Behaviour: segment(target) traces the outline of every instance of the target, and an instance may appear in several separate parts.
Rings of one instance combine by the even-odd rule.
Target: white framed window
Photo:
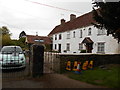
[[[73,34],[73,38],[75,38],[75,34],[76,34],[74,30]]]
[[[70,39],[70,32],[67,32],[67,39]]]
[[[88,30],[88,35],[91,35],[92,34],[91,29],[90,27]]]
[[[66,50],[69,51],[70,51],[70,43],[67,43],[66,46]]]
[[[54,49],[57,49],[57,45],[56,43]]]
[[[105,29],[98,29],[98,35],[105,35]]]
[[[83,44],[81,43],[79,43],[79,50],[83,50]]]
[[[61,40],[62,39],[62,35],[60,33],[59,35],[59,40]]]
[[[97,45],[97,52],[100,53],[104,53],[105,51],[105,42],[99,42]]]
[[[57,35],[55,35],[55,40],[57,40]]]
[[[82,33],[83,33],[81,29],[80,31],[80,38],[82,38]]]

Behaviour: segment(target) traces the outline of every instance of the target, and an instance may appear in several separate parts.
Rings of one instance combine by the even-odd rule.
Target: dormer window
[[[91,28],[89,28],[88,31],[88,35],[91,35]]]

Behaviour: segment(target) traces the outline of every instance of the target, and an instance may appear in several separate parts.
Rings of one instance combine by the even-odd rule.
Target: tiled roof
[[[62,32],[68,31],[79,28],[85,27],[93,24],[90,24],[95,22],[93,19],[93,17],[92,12],[90,12],[85,14],[81,16],[80,16],[75,19],[71,21],[66,22],[64,25],[59,25],[54,28],[48,35],[49,36],[50,36],[57,33]]]
[[[49,37],[45,36],[40,36],[30,35],[26,35],[27,40],[27,44],[28,43],[34,44],[35,42],[35,40],[44,40],[43,44],[51,44],[52,42]]]

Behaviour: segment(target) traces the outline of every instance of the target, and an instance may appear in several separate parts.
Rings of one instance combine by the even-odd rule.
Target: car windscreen
[[[22,49],[18,47],[3,47],[1,50],[2,53],[11,53],[15,52],[18,53],[22,52]]]

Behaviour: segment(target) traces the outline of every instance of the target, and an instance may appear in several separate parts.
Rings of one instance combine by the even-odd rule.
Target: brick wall
[[[106,64],[120,64],[120,54],[104,54],[106,55],[98,54],[86,54],[82,55],[74,54],[75,55],[69,54],[71,55],[67,54],[60,54],[60,70],[63,71],[65,70],[66,65],[67,61],[69,61],[70,60],[73,67],[73,62],[75,61],[79,61],[83,64],[84,61],[89,60],[87,61],[93,60],[94,62],[94,67]]]

